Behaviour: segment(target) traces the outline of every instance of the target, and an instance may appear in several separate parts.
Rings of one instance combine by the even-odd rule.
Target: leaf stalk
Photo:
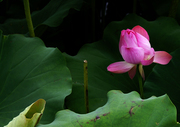
[[[28,25],[29,33],[31,37],[35,37],[35,35],[32,21],[30,11],[29,0],[23,0],[25,12],[27,24]]]
[[[88,73],[87,64],[87,60],[84,60],[84,91],[85,103],[86,113],[89,113],[89,107],[88,94]]]

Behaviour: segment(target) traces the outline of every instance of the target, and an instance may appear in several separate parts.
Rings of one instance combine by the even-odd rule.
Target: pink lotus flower
[[[153,48],[151,46],[149,40],[149,36],[146,30],[140,26],[138,25],[131,30],[130,29],[124,30],[122,30],[121,33],[119,45],[119,50],[122,56],[125,61],[116,62],[111,64],[107,67],[107,70],[114,73],[123,73],[128,72],[129,75],[131,79],[133,79],[134,75],[135,77],[137,64],[139,64],[139,71],[144,80],[145,79],[144,72],[142,67],[144,67],[142,65],[146,66],[152,64],[154,61],[154,63],[158,63],[163,65],[168,64],[172,57],[170,54],[164,51],[157,51],[155,52]]]

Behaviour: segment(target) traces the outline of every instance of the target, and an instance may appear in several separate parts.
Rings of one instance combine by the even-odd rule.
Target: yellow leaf
[[[13,120],[8,123],[9,124],[3,127],[35,127],[39,121],[42,115],[45,108],[45,103],[46,103],[44,99],[40,99],[38,100],[29,106],[22,112],[17,116],[18,117],[13,118]]]

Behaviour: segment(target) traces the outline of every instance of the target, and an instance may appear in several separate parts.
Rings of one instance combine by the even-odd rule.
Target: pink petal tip
[[[172,56],[168,53],[164,51],[156,51],[155,54],[154,61],[152,62],[157,63],[164,65],[168,64],[172,58]]]
[[[149,42],[149,36],[146,30],[142,27],[138,25],[136,26],[132,29],[132,30],[140,34],[146,38],[147,38]]]
[[[129,70],[135,66],[134,64],[131,64],[124,61],[120,61],[122,62],[117,62],[110,64],[107,68],[108,71],[115,73],[124,73],[129,71]]]

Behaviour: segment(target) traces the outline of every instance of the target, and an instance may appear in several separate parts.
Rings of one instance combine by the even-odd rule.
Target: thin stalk
[[[32,21],[30,11],[29,0],[23,0],[24,4],[25,13],[26,17],[27,25],[28,25],[29,33],[31,37],[35,37],[35,35]]]
[[[87,60],[84,60],[84,89],[85,103],[86,113],[89,113],[89,107],[88,94],[88,73],[87,69],[88,71],[87,66]]]
[[[136,13],[137,1],[138,0],[133,0],[133,13]]]
[[[143,91],[143,81],[141,80],[143,80],[141,75],[139,71],[138,73],[138,78],[139,84],[140,94],[141,98],[144,98]],[[141,66],[143,65],[139,65],[139,69],[140,67]]]
[[[169,12],[169,17],[175,18],[176,16],[178,5],[179,0],[172,0],[172,2]]]

